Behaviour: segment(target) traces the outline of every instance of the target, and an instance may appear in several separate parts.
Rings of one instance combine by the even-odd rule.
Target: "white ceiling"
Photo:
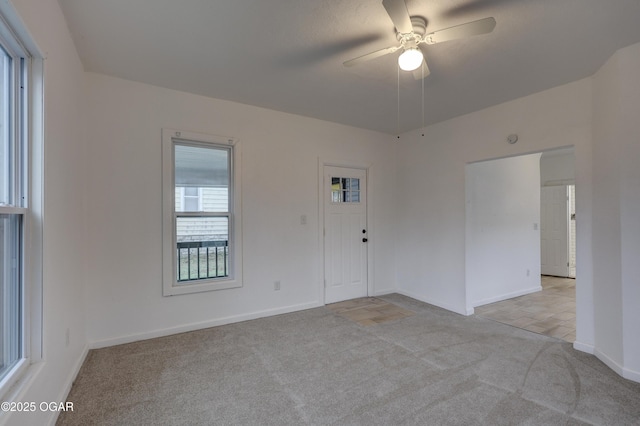
[[[617,49],[640,41],[640,0],[406,0],[409,13],[427,18],[429,32],[489,16],[494,16],[498,24],[491,34],[429,46],[427,60],[432,74],[424,80],[424,117],[422,113],[422,81],[415,81],[411,74],[397,71],[397,53],[351,68],[342,67],[343,61],[395,44],[394,27],[379,0],[59,0],[86,70],[150,84],[394,134],[415,129],[470,112],[592,75]]]

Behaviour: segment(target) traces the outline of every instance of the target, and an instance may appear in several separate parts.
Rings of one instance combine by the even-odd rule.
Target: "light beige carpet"
[[[640,425],[640,385],[621,378],[594,357],[574,350],[569,343],[480,318],[460,316],[399,295],[389,295],[381,299],[414,313],[410,316],[366,327],[343,317],[325,307],[103,349],[91,351],[67,399],[74,402],[75,411],[61,414],[58,425],[464,425]]]

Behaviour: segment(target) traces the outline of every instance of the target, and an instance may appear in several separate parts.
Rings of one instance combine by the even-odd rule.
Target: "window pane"
[[[185,212],[195,212],[199,211],[198,204],[198,198],[185,196],[184,201],[184,205],[183,207]]]
[[[331,177],[331,199],[333,203],[345,202],[346,203],[360,203],[360,178],[343,178]]]
[[[180,203],[176,199],[176,211],[229,212],[229,181],[230,169],[229,165],[230,151],[224,148],[193,146],[176,144],[174,149],[175,173],[175,187],[185,187],[185,203]],[[196,198],[195,208],[193,202],[187,202],[189,196],[201,196],[202,198],[202,209],[198,208],[198,202]]]
[[[229,273],[229,267],[228,263],[229,253],[228,249],[229,217],[178,217],[176,221],[177,239],[177,280],[182,281],[222,277],[226,277]]]
[[[187,187],[185,188],[184,189],[184,195],[187,196],[194,197],[199,195],[198,192],[198,188],[196,187]]]
[[[0,78],[2,83],[0,86],[0,204],[13,204],[11,187],[13,183],[12,176],[14,172],[14,166],[12,156],[12,147],[10,138],[11,126],[10,102],[11,98],[11,59],[0,47]]]
[[[0,306],[2,310],[0,314],[0,330],[2,330],[2,337],[0,341],[0,379],[6,375],[21,357],[21,306],[20,263],[21,215],[0,214]]]

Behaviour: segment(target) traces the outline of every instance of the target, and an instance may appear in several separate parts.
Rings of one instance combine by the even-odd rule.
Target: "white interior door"
[[[323,199],[324,209],[324,267],[325,289],[325,304],[367,296],[368,292],[367,277],[367,245],[368,237],[366,215],[367,210],[366,197],[366,170],[325,166],[324,171]]]
[[[569,277],[576,278],[576,229],[575,212],[576,214],[575,205],[575,185],[568,185],[569,197],[569,215],[570,219],[569,224]]]
[[[569,255],[568,232],[569,216],[568,189],[566,185],[564,186],[541,187],[541,274],[548,275],[565,277],[569,277]]]

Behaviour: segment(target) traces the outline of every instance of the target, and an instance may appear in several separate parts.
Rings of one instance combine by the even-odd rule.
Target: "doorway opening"
[[[574,160],[573,148],[564,148],[540,153],[467,164],[467,304],[477,315],[531,331],[574,342],[576,333],[575,308],[576,260],[575,237],[576,233]]]

